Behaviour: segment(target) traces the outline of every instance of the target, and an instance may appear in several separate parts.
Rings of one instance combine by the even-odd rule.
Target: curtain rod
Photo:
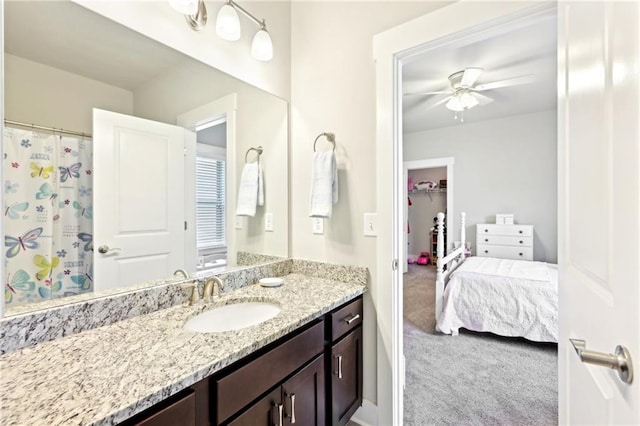
[[[58,129],[53,127],[42,126],[31,124],[5,119],[4,120],[4,124],[14,125],[36,129],[54,132],[55,133],[62,133],[70,135],[92,138],[92,135],[89,133],[70,131],[62,129]]]

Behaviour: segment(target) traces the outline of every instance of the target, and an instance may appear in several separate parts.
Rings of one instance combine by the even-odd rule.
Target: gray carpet
[[[555,344],[540,344],[517,338],[504,338],[487,333],[462,332],[456,337],[436,333],[432,300],[435,283],[434,268],[409,264],[410,270],[405,276],[404,291],[405,312],[404,341],[407,381],[404,396],[404,425],[557,425],[557,349]],[[420,299],[427,302],[417,303]]]

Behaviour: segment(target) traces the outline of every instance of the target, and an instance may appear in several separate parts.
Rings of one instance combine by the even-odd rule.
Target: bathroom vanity
[[[226,292],[212,305],[174,306],[9,352],[0,356],[0,425],[46,424],[50,426],[75,424],[82,425],[274,425],[295,424],[304,425],[341,425],[346,423],[362,402],[362,296],[366,289],[367,271],[363,268],[346,268],[336,264],[327,271],[316,262],[289,260],[283,286],[268,289],[257,284],[249,284]],[[214,333],[201,333],[185,330],[185,322],[214,306],[248,301],[275,303],[282,309],[277,316],[260,324],[233,331]],[[249,273],[241,270],[236,277],[227,276],[227,284],[233,286]]]
[[[128,420],[122,425],[231,425],[235,426],[254,425],[287,425],[296,423],[307,426],[316,425],[344,425],[362,402],[362,297],[360,296],[329,313],[215,374]]]

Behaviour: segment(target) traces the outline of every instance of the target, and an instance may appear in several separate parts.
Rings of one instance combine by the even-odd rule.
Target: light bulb
[[[218,13],[216,21],[216,32],[218,36],[225,40],[231,41],[235,41],[239,39],[241,35],[241,29],[238,15],[234,7],[227,3],[222,7]]]
[[[251,49],[253,57],[258,60],[263,61],[270,61],[273,57],[273,46],[271,38],[269,34],[263,26],[254,36]]]
[[[169,4],[177,11],[183,14],[188,15],[196,15],[198,11],[198,0],[169,0]]]

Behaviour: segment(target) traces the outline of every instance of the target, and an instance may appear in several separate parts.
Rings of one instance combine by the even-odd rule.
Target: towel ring
[[[316,146],[317,142],[320,137],[325,136],[328,142],[330,142],[333,146],[333,151],[335,151],[336,144],[335,141],[335,134],[330,132],[324,132],[319,135],[315,138],[313,149],[315,153],[316,151]]]
[[[251,151],[256,151],[258,155],[258,161],[260,157],[260,156],[263,152],[263,147],[261,146],[257,146],[259,147],[252,147],[247,150],[245,156],[245,162],[246,164],[248,160],[248,156]]]

